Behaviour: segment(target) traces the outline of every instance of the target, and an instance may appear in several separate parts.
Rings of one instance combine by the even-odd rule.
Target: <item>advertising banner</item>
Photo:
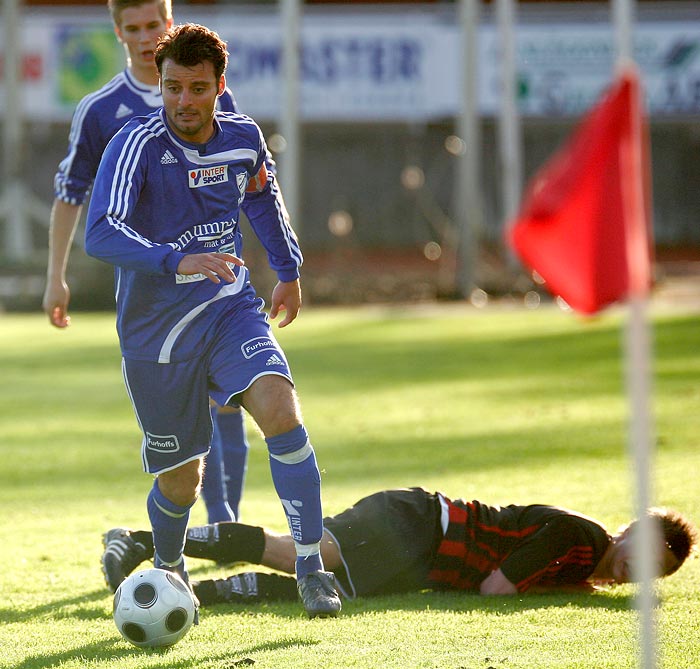
[[[451,12],[407,9],[404,13],[336,11],[314,12],[303,17],[301,40],[301,118],[317,122],[427,122],[454,117],[461,112],[461,34]],[[22,24],[23,113],[32,120],[68,121],[79,99],[108,81],[125,64],[123,48],[117,43],[106,12],[100,8],[80,13],[44,9],[25,14]],[[516,39],[519,108],[524,117],[566,117],[581,115],[612,80],[614,69],[614,37],[611,25],[603,23],[587,24],[573,21],[554,23],[524,23],[517,26]],[[282,28],[275,11],[252,11],[239,7],[216,11],[199,8],[195,15],[178,8],[178,21],[199,21],[216,30],[229,43],[230,57],[227,79],[243,111],[264,122],[278,119],[281,114]],[[700,18],[697,22],[661,21],[637,24],[635,31],[635,57],[641,70],[651,116],[700,116]],[[483,116],[497,115],[500,95],[500,48],[497,28],[490,22],[480,26],[478,52],[478,107]],[[0,111],[5,93],[0,85]]]

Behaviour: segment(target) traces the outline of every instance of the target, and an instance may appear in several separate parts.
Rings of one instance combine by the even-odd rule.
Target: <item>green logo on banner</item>
[[[117,41],[110,25],[102,26],[67,26],[58,32],[58,97],[61,104],[75,106],[85,95],[98,89],[124,67],[124,56],[122,47]]]

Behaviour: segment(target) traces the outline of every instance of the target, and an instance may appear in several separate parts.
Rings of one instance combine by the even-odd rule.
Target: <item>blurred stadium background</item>
[[[501,239],[509,208],[503,180],[514,166],[504,164],[500,86],[503,40],[497,17],[499,0],[473,3],[477,10],[477,131],[475,148],[478,210],[465,220],[460,206],[465,186],[461,175],[464,62],[459,21],[461,0],[302,2],[298,182],[299,193],[295,224],[306,257],[303,284],[307,304],[337,304],[405,300],[465,299],[488,295],[518,299],[537,287],[508,256]],[[124,66],[124,53],[114,38],[104,0],[3,0],[2,56],[7,65],[8,14],[18,2],[20,96],[10,104],[4,74],[0,99],[4,127],[17,104],[22,142],[16,151],[4,130],[1,224],[0,307],[6,310],[40,310],[47,254],[48,216],[56,167],[65,154],[71,115],[80,97],[98,88]],[[657,269],[662,277],[700,271],[700,1],[652,0],[635,3],[635,56],[643,76],[650,116]],[[612,78],[615,59],[611,2],[515,1],[515,72],[518,118],[517,188],[547,159]],[[175,22],[197,21],[217,30],[229,43],[231,59],[227,77],[241,107],[262,125],[285,182],[285,148],[282,3],[275,0],[174,0]],[[83,254],[79,229],[68,272],[72,294],[71,311],[112,307],[112,271]],[[260,248],[248,233],[246,258],[262,296],[268,294],[273,281]],[[17,182],[22,183],[23,220],[7,206]],[[465,248],[463,227],[470,229],[469,248]]]

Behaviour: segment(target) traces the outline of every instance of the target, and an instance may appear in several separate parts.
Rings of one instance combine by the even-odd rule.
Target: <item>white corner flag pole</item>
[[[625,210],[629,285],[628,318],[625,346],[627,392],[630,405],[629,447],[635,473],[636,495],[636,513],[639,520],[639,530],[634,538],[634,578],[639,584],[637,604],[640,619],[639,632],[639,658],[642,669],[653,669],[657,666],[656,629],[653,582],[657,565],[656,548],[659,544],[654,527],[646,512],[650,506],[650,484],[652,423],[650,413],[651,384],[650,379],[651,340],[646,313],[650,280],[649,254],[647,234],[647,205],[644,192],[645,175],[641,142],[641,86],[635,86],[631,115],[634,127],[628,138],[631,146],[623,148],[623,155],[622,172],[630,177],[622,180],[623,205]],[[615,31],[618,57],[617,70],[633,67],[632,0],[613,0]]]

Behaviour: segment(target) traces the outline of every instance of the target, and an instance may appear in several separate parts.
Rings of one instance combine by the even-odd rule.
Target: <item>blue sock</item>
[[[240,521],[240,504],[247,467],[248,451],[249,447],[246,436],[245,421],[243,410],[235,412],[217,412],[214,418],[215,434],[221,446],[221,455],[223,463],[223,477],[227,502],[234,515],[234,520]]]
[[[183,553],[191,505],[187,507],[182,507],[172,502],[165,497],[160,490],[156,478],[147,500],[147,509],[151,524],[155,551],[154,560],[154,567],[177,571],[187,582],[187,575]]]
[[[204,475],[202,486],[202,495],[206,505],[209,523],[236,521],[236,516],[227,501],[225,487],[225,482],[222,451],[223,447],[220,431],[217,426],[217,420],[218,412],[216,407],[212,407],[211,411],[214,429],[209,453],[206,457]]]
[[[320,476],[314,452],[304,426],[300,425],[289,432],[266,439],[270,456],[270,467],[275,488],[285,511],[297,554],[296,567],[297,578],[301,578],[310,572],[323,569],[320,553],[320,542],[323,530],[320,485]]]

